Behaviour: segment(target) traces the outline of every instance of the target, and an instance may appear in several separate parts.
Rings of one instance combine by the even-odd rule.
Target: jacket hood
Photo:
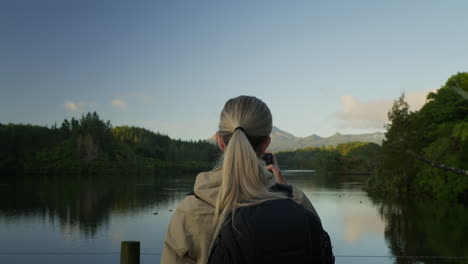
[[[208,172],[203,172],[197,175],[196,180],[194,186],[194,191],[196,195],[206,202],[215,207],[217,197],[219,189],[221,183],[222,169],[218,168]],[[267,174],[267,186],[272,187],[276,182],[274,176],[271,174]]]

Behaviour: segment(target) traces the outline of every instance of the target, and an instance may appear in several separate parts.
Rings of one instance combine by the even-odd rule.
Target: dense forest
[[[444,86],[428,95],[426,104],[418,111],[413,112],[409,110],[409,105],[404,99],[404,95],[394,102],[393,106],[388,115],[390,122],[387,126],[386,138],[382,146],[382,164],[377,174],[373,175],[369,182],[370,189],[381,192],[400,193],[420,193],[436,198],[447,198],[453,200],[468,201],[468,73],[458,73],[448,79]]]
[[[367,142],[352,142],[348,143],[339,144],[335,147],[331,145],[326,147],[311,147],[299,149],[292,151],[285,151],[276,153],[277,158],[282,168],[295,169],[312,169],[322,171],[341,173],[362,173],[366,174],[374,172],[380,166],[381,160],[381,148],[378,144]]]
[[[55,175],[140,174],[156,173],[161,169],[167,168],[179,171],[197,171],[210,169],[219,154],[217,147],[205,141],[190,141],[174,140],[165,135],[158,134],[142,128],[125,126],[113,127],[109,121],[105,122],[95,112],[85,114],[79,119],[64,120],[60,126],[55,125],[51,127],[17,124],[0,124],[0,175],[4,176],[21,175]]]

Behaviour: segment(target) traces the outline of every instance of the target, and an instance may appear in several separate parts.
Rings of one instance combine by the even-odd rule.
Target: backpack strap
[[[293,189],[291,185],[285,184],[281,184],[277,183],[271,187],[270,190],[274,192],[282,192],[287,194],[289,198],[292,198],[293,196]]]
[[[200,199],[195,193],[193,189],[192,191],[186,194],[186,196],[189,196],[193,195],[197,198]]]
[[[213,206],[207,202],[197,195],[196,194],[193,189],[192,191],[186,194],[186,197],[194,195],[192,196],[194,196],[201,201],[202,201],[206,203],[211,206]]]
[[[285,184],[281,184],[277,183],[271,187],[270,190],[274,192],[282,192],[288,195],[289,198],[293,197],[293,189],[291,185]],[[194,195],[196,198],[201,200],[203,201],[205,200],[201,199],[192,189],[192,191],[186,194],[186,196],[189,196]]]

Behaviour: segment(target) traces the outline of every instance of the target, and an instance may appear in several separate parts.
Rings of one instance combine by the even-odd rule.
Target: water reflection
[[[142,240],[142,252],[160,253],[171,212],[193,187],[195,175],[171,175],[167,173],[153,177],[65,178],[30,179],[20,182],[3,183],[0,187],[0,252],[118,252],[121,240]],[[297,172],[287,173],[287,180],[302,189],[311,200],[319,213],[326,230],[330,233],[338,263],[467,263],[468,259],[448,260],[416,258],[412,259],[391,256],[468,256],[468,209],[460,205],[404,198],[393,199],[370,196],[361,189],[367,177],[356,175],[340,175],[312,172]],[[0,263],[31,263],[37,256],[26,259],[23,255],[0,256]],[[76,258],[47,258],[47,263],[82,263],[87,256]],[[112,256],[93,256],[94,262],[118,263],[118,255]],[[142,257],[142,263],[159,263],[159,255]],[[344,256],[383,256],[378,258]]]
[[[382,233],[366,227],[366,223],[370,222],[376,225],[384,225],[375,207],[370,201],[366,193],[361,189],[367,177],[358,175],[339,175],[327,173],[309,173],[309,174],[289,176],[287,180],[291,183],[300,187],[310,199],[316,208],[322,220],[324,227],[330,235],[334,249],[334,252],[337,256],[337,263],[391,263],[391,259],[387,257],[376,259],[357,258],[353,256],[358,256],[377,255],[386,256],[388,251],[384,241],[383,231]]]
[[[192,188],[194,177],[187,175],[179,175],[176,179],[163,174],[158,177],[118,178],[55,178],[29,179],[25,182],[4,185],[0,192],[0,217],[6,223],[15,223],[27,218],[34,218],[43,222],[48,222],[52,225],[58,224],[64,235],[64,239],[68,239],[80,232],[87,239],[93,239],[99,231],[107,229],[111,212],[130,214],[145,210],[149,207],[156,207],[176,202]]]
[[[374,212],[366,212],[354,211],[346,214],[343,220],[343,223],[345,231],[344,235],[345,239],[348,244],[353,244],[360,240],[364,239],[369,234],[382,234],[385,229],[384,223],[380,220]]]
[[[419,257],[413,259],[403,258],[397,258],[395,263],[468,263],[468,208],[462,205],[438,201],[424,200],[412,198],[405,198],[383,199],[380,197],[372,196],[372,201],[379,206],[379,212],[381,216],[385,221],[385,238],[391,253],[396,256],[466,256],[466,258],[454,259],[439,259]]]

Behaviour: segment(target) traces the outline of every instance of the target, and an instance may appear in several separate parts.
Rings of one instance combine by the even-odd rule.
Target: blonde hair
[[[222,177],[215,208],[213,241],[215,240],[222,226],[229,214],[234,218],[235,213],[238,208],[257,204],[273,199],[286,198],[282,194],[270,192],[267,182],[268,171],[264,167],[265,165],[261,159],[261,153],[258,152],[259,147],[264,141],[268,139],[272,129],[272,115],[267,105],[258,98],[250,96],[240,96],[229,100],[225,104],[220,117],[219,133],[226,145],[223,156],[220,163],[222,170]]]

